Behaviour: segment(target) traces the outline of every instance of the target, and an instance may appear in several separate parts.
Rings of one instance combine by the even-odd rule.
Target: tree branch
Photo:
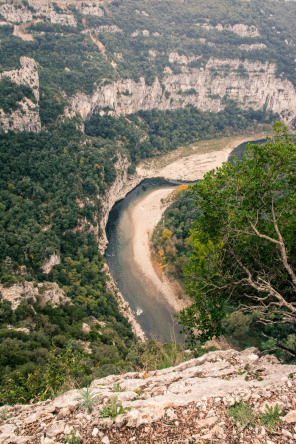
[[[275,214],[274,207],[274,203],[272,198],[272,214],[274,226],[279,239],[279,245],[283,263],[285,268],[289,274],[291,278],[295,288],[296,288],[296,276],[292,268],[288,262],[288,260],[284,241],[283,240],[280,230],[279,230]]]
[[[296,311],[296,307],[291,303],[287,302],[285,298],[276,290],[272,287],[271,283],[267,281],[262,278],[257,279],[257,283],[253,278],[252,274],[248,268],[244,266],[240,259],[238,258],[232,249],[231,252],[237,262],[245,272],[247,276],[245,280],[250,286],[260,293],[266,293],[269,295],[275,297],[279,301],[278,305],[286,308],[294,314]],[[256,299],[256,296],[253,297]]]

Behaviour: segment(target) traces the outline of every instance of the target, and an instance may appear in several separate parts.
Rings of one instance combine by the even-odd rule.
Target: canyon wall
[[[87,3],[61,0],[57,3],[43,0],[31,0],[21,5],[16,0],[10,4],[0,3],[1,25],[9,24],[14,26],[14,37],[30,42],[49,31],[42,30],[50,29],[48,52],[53,51],[53,64],[56,50],[51,36],[55,36],[57,43],[60,37],[67,38],[72,34],[83,33],[95,43],[98,51],[102,53],[106,62],[106,66],[93,64],[98,73],[98,82],[103,86],[97,86],[94,92],[88,95],[80,92],[67,97],[61,86],[59,90],[70,103],[65,112],[66,117],[77,114],[88,120],[96,112],[125,115],[142,110],[149,110],[156,108],[162,110],[172,110],[192,105],[204,111],[219,112],[232,100],[241,108],[259,110],[265,109],[279,114],[282,121],[291,126],[296,125],[296,88],[283,73],[278,72],[277,64],[280,57],[265,53],[269,62],[254,61],[256,57],[262,60],[256,52],[271,51],[270,42],[258,27],[242,23],[228,24],[218,22],[215,26],[209,22],[192,22],[192,26],[197,30],[195,40],[201,42],[206,56],[210,46],[218,48],[217,40],[210,41],[218,32],[227,47],[229,34],[235,36],[233,49],[238,48],[255,57],[253,61],[245,59],[246,54],[234,59],[217,56],[217,51],[204,65],[200,50],[192,53],[175,49],[160,51],[158,43],[153,41],[155,47],[149,49],[149,60],[154,66],[154,59],[166,58],[170,66],[166,66],[162,74],[148,85],[142,76],[139,81],[124,76],[133,76],[127,70],[124,74],[118,67],[113,58],[118,61],[124,59],[127,65],[135,55],[115,52],[113,47],[100,42],[110,33],[120,34],[127,41],[132,37],[137,47],[138,39],[140,46],[142,38],[165,36],[151,26],[151,30],[138,28],[133,24],[127,29],[112,22],[113,18],[112,13],[107,21],[105,12],[106,2]],[[27,100],[22,105],[22,109],[12,113],[7,117],[0,108],[0,116],[3,130],[20,130],[39,131],[41,126],[37,107]],[[34,62],[31,57],[31,75],[30,87],[36,76]],[[293,39],[286,39],[285,44],[291,46],[291,52],[295,46]],[[70,78],[75,75],[75,69],[66,68]],[[41,30],[33,29],[40,22],[44,22]],[[137,14],[149,17],[146,12],[136,10]],[[281,40],[280,35],[276,51],[280,51]],[[52,25],[61,25],[65,27],[63,32],[61,27],[49,27]],[[105,74],[103,80],[100,76],[101,67]],[[24,70],[22,65],[18,78],[20,78]],[[41,71],[45,67],[40,65],[37,70]],[[10,75],[8,71],[0,75]],[[113,82],[109,77],[118,79]],[[147,48],[152,44],[147,41]],[[24,60],[30,57],[20,57]],[[121,46],[117,43],[119,51]],[[35,83],[33,87],[40,86]]]
[[[7,76],[14,84],[28,86],[31,88],[35,98],[35,102],[25,96],[18,104],[19,108],[9,113],[5,113],[3,109],[0,108],[0,121],[1,129],[5,131],[11,130],[16,131],[30,131],[37,132],[41,130],[41,123],[39,113],[39,81],[38,66],[34,59],[24,56],[20,58],[20,69],[17,69],[9,71],[3,71],[0,75],[0,79]]]
[[[292,83],[286,79],[276,76],[276,68],[274,64],[225,59],[210,59],[205,68],[190,68],[187,63],[186,57],[176,56],[175,52],[169,58],[180,64],[182,74],[173,74],[169,67],[165,69],[166,73],[161,83],[157,78],[150,87],[142,77],[139,82],[129,79],[123,79],[97,88],[93,95],[89,96],[79,93],[71,98],[72,111],[81,115],[83,119],[88,119],[92,114],[101,110],[108,110],[116,115],[128,114],[142,110],[150,110],[154,108],[163,110],[172,109],[193,105],[204,111],[212,111],[217,112],[223,109],[229,100],[233,100],[241,107],[245,109],[252,108],[256,110],[265,109],[279,114],[282,120],[288,124],[293,124],[296,114],[296,90]]]

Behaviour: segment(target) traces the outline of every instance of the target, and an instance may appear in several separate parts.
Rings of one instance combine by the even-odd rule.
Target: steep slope
[[[182,73],[173,75],[171,69],[167,69],[161,83],[157,77],[152,85],[147,85],[143,76],[138,83],[131,79],[124,79],[99,88],[90,96],[78,92],[71,100],[72,109],[81,115],[83,119],[88,119],[95,113],[101,110],[109,109],[117,115],[126,115],[142,110],[151,110],[155,108],[163,110],[171,110],[189,106],[195,106],[204,111],[218,112],[225,108],[229,101],[233,101],[244,109],[266,110],[278,113],[283,121],[293,126],[295,117],[296,91],[294,86],[289,80],[276,77],[276,68],[275,64],[226,59],[218,59],[212,58],[201,68],[191,68],[181,61]]]
[[[196,106],[201,109],[217,112],[233,101],[243,108],[264,109],[279,114],[285,122],[294,126],[296,94],[296,44],[293,26],[296,12],[294,2],[285,3],[255,0],[244,3],[228,0],[179,3],[175,0],[167,0],[147,2],[138,1],[136,7],[133,1],[100,3],[84,2],[47,2],[32,0],[21,2],[14,0],[10,4],[0,3],[0,12],[2,19],[0,26],[3,54],[1,65],[2,70],[18,69],[20,57],[31,57],[37,62],[40,79],[40,116],[43,125],[47,125],[63,113],[72,116],[78,113],[84,120],[94,113],[130,114],[139,110],[164,109],[175,109],[188,106]],[[21,129],[16,115],[16,124],[10,124],[10,128]],[[37,121],[30,129],[37,131],[41,128]]]

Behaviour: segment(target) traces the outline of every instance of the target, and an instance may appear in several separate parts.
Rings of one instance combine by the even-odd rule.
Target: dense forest
[[[33,281],[35,286],[45,281],[57,283],[71,302],[55,308],[38,301],[25,300],[13,312],[10,301],[1,300],[0,322],[1,350],[0,356],[1,380],[0,398],[5,402],[14,402],[22,396],[26,401],[42,390],[42,374],[52,354],[51,349],[55,346],[55,359],[59,359],[62,366],[64,357],[57,358],[63,353],[83,353],[88,342],[98,349],[96,357],[88,358],[84,352],[85,368],[79,375],[85,379],[93,367],[102,359],[110,348],[115,350],[113,358],[105,361],[97,374],[107,374],[115,369],[103,370],[110,363],[118,363],[126,355],[134,336],[127,321],[119,312],[116,299],[108,287],[106,274],[101,271],[105,261],[98,249],[98,244],[88,225],[97,226],[100,213],[100,203],[98,193],[102,194],[115,179],[114,162],[115,149],[101,142],[99,150],[95,142],[86,144],[81,133],[75,129],[75,124],[68,123],[51,132],[4,134],[0,135],[1,153],[1,221],[0,225],[1,259],[1,281],[5,288],[15,283]],[[57,266],[46,276],[41,267],[53,253],[61,255],[61,264]],[[83,322],[88,322],[91,317],[98,320],[91,332],[85,333],[82,329]],[[6,329],[8,325],[29,329],[25,332]],[[27,375],[37,373],[36,381],[27,380]],[[83,225],[80,230],[74,229],[83,221]]]
[[[92,94],[98,86],[108,85],[117,80],[130,78],[136,81],[143,77],[149,86],[158,78],[163,92],[164,67],[174,73],[182,73],[182,67],[168,58],[171,51],[188,57],[189,68],[204,67],[210,58],[215,57],[275,63],[278,76],[283,76],[296,85],[295,73],[296,45],[293,20],[296,4],[264,1],[240,2],[233,0],[179,2],[175,0],[138,2],[117,0],[92,6],[98,15],[81,13],[86,4],[50,4],[52,13],[63,16],[64,21],[53,23],[44,10],[40,13],[28,0],[0,2],[0,115],[9,119],[9,129],[13,127],[12,115],[17,110],[19,120],[25,114],[24,103],[28,112],[40,114],[41,132],[5,132],[0,129],[0,404],[43,400],[70,388],[85,386],[94,378],[131,370],[161,368],[185,360],[184,347],[171,344],[139,343],[133,334],[131,326],[121,312],[105,267],[105,260],[99,249],[103,203],[116,179],[118,161],[124,157],[129,165],[128,174],[134,174],[137,164],[143,159],[164,154],[180,146],[207,139],[269,127],[279,117],[265,110],[241,109],[232,101],[225,99],[219,112],[204,112],[192,106],[166,111],[154,109],[116,117],[111,109],[93,109],[84,122],[69,106],[74,94]],[[200,215],[200,208],[193,205],[194,197],[188,190],[180,189],[176,200],[165,216],[166,230],[154,238],[157,251],[168,270],[181,279],[182,270],[189,260],[190,250],[186,242],[192,222]],[[230,29],[239,23],[258,29],[258,35],[250,37],[237,34]],[[46,300],[45,295],[55,285],[64,299],[55,304]],[[29,68],[21,65],[21,57],[30,57],[34,63],[34,80]],[[22,295],[16,303],[3,296],[10,288]],[[193,88],[178,93],[182,96],[199,93]],[[249,51],[245,48],[252,44],[262,45],[261,49]],[[30,287],[31,297],[26,297],[26,285]],[[51,258],[57,258],[55,265],[49,266]],[[68,23],[64,16],[72,17],[72,25]],[[21,14],[32,18],[22,21]],[[240,67],[240,76],[247,75]],[[128,90],[118,94],[130,95]],[[22,67],[22,79],[18,70]]]
[[[90,136],[101,137],[121,143],[128,151],[132,162],[136,163],[143,159],[166,153],[182,145],[202,140],[234,134],[253,129],[259,124],[268,125],[275,121],[277,116],[266,111],[242,110],[232,103],[223,110],[217,113],[201,111],[195,107],[189,106],[183,109],[162,111],[155,109],[151,111],[140,111],[134,114],[119,118],[107,115],[94,114],[85,124],[85,133]]]

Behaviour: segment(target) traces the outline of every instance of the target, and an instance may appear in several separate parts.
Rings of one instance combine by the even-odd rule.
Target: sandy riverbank
[[[195,181],[203,178],[204,174],[216,167],[220,167],[228,158],[232,150],[241,144],[248,141],[263,139],[269,134],[266,131],[261,133],[252,134],[241,136],[229,137],[198,142],[189,146],[179,148],[179,149],[159,158],[150,160],[143,163],[137,168],[137,175],[142,178],[151,177],[162,177],[166,179],[185,181]]]
[[[164,211],[169,204],[168,196],[174,192],[175,188],[170,187],[153,190],[144,196],[130,209],[133,234],[132,240],[134,260],[143,275],[147,277],[167,302],[176,312],[185,307],[183,302],[178,299],[167,277],[163,274],[160,278],[154,270],[150,256],[150,242],[154,229],[159,221]]]
[[[186,304],[185,300],[180,299],[164,273],[160,278],[152,265],[150,246],[151,239],[153,232],[163,213],[169,204],[168,202],[163,202],[173,191],[172,186],[159,189],[153,190],[141,198],[130,210],[132,226],[131,229],[133,233],[132,242],[133,246],[134,260],[144,276],[149,279],[175,311],[180,311]],[[204,150],[200,149],[200,145],[191,147],[192,154],[177,158],[175,157],[177,153],[170,153],[167,157],[168,163],[162,158],[162,165],[150,165],[150,173],[149,177],[163,177],[167,179],[190,181],[198,180],[203,178],[204,174],[216,167],[220,167],[227,159],[232,150],[240,144],[253,138],[249,136],[225,139],[225,144],[218,150],[211,150],[204,152],[207,148],[207,142],[202,143]],[[144,176],[147,175],[147,165],[137,169],[137,173]],[[199,147],[199,153],[195,152]],[[260,134],[261,138],[266,135]],[[258,135],[253,137],[259,139]]]

